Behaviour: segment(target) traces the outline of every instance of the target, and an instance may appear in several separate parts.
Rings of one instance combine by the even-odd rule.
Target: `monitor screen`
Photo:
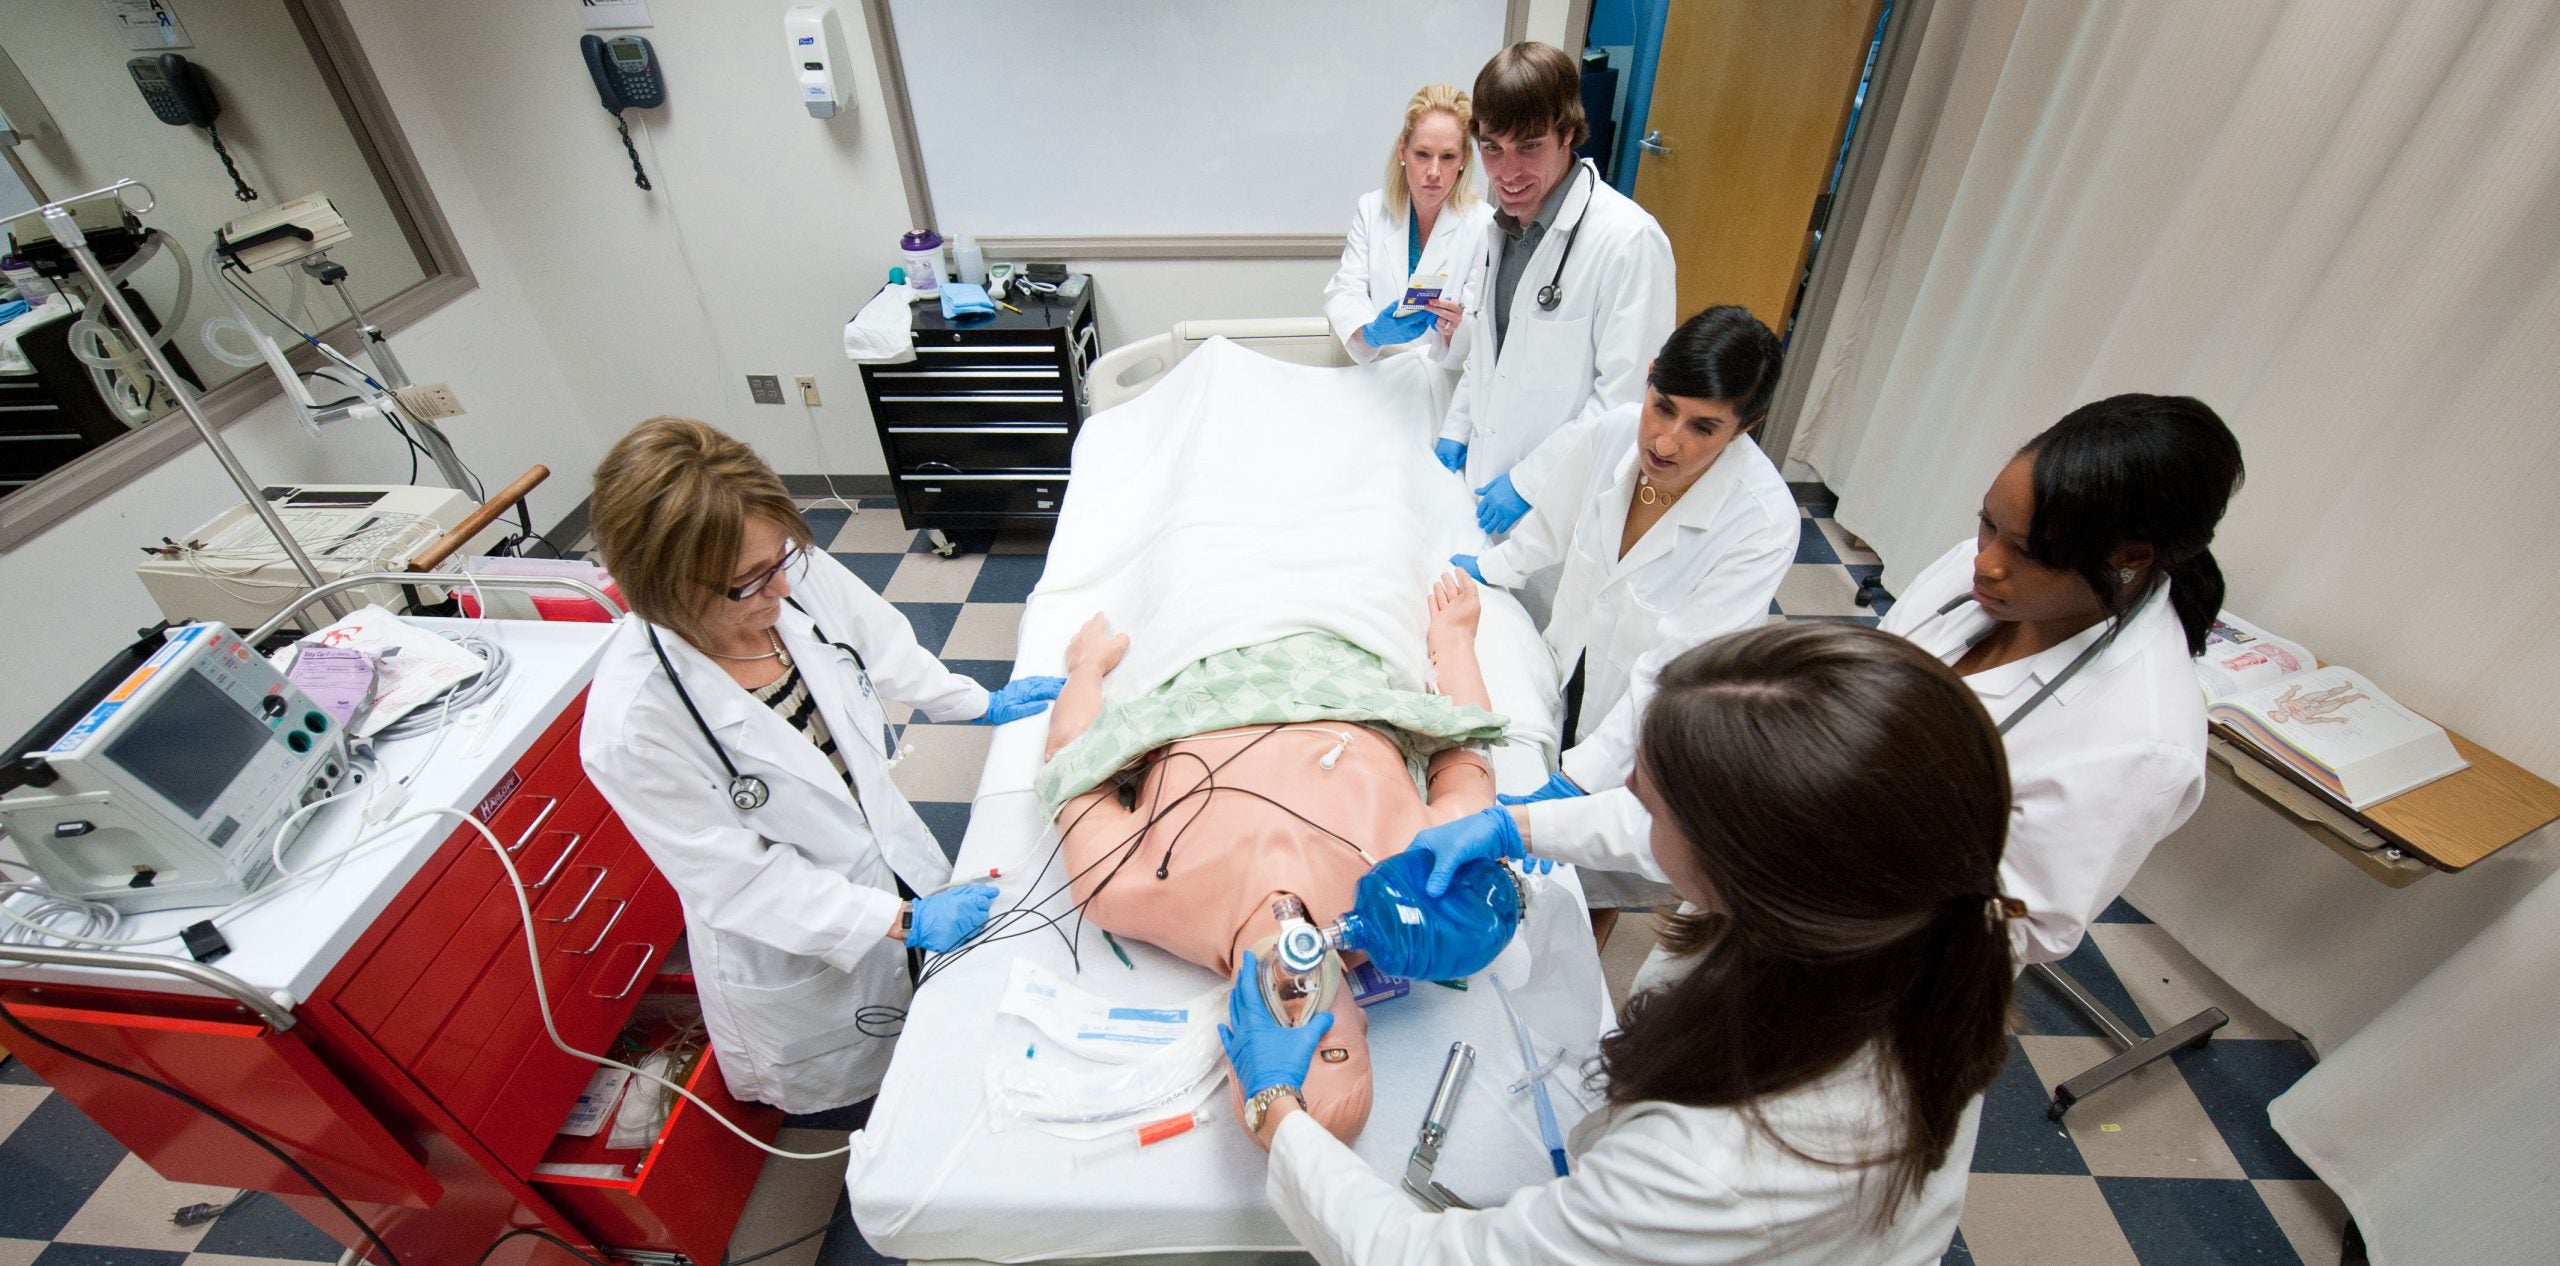
[[[190,816],[201,817],[270,737],[264,722],[240,707],[228,694],[196,672],[184,672],[138,717],[104,747],[103,755]]]

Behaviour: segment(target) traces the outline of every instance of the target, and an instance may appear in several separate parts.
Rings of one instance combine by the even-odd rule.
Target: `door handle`
[[[1645,152],[1667,156],[1674,153],[1672,148],[1662,143],[1660,130],[1656,129],[1648,131],[1638,142],[1639,148]]]

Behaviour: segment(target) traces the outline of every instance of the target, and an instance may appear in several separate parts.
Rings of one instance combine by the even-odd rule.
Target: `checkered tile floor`
[[[2094,1028],[2034,981],[2022,981],[2010,1058],[1985,1107],[1965,1214],[1947,1263],[2024,1264],[2338,1262],[2345,1209],[2271,1130],[2264,1106],[2310,1067],[2308,1052],[2288,1031],[2214,977],[2155,925],[2119,901],[2065,968],[2144,1033],[2214,1004],[2233,1018],[2206,1050],[2184,1052],[2092,1097],[2058,1126],[2044,1116],[2049,1088],[2111,1053]],[[275,1200],[256,1194],[208,1225],[182,1230],[169,1225],[172,1210],[233,1193],[164,1182],[13,1061],[0,1069],[0,1266],[231,1266],[336,1260],[341,1249]],[[860,516],[838,507],[808,510],[819,541],[909,616],[926,648],[990,685],[1008,678],[1022,606],[1043,567],[1043,538],[1002,536],[989,551],[943,560],[903,526],[887,499],[864,499]],[[880,1261],[845,1218],[839,1166],[771,1162],[732,1241],[734,1258],[761,1252],[825,1226],[821,1235],[764,1260],[776,1266],[842,1266]],[[1800,554],[1772,609],[1790,618],[1876,620],[1856,595],[1882,568],[1831,520],[1828,493],[1807,485]],[[917,723],[893,713],[913,751],[895,777],[948,850],[957,851],[990,732],[980,727]],[[1621,923],[1607,956],[1613,987],[1622,991],[1650,936],[1640,915]],[[795,1120],[782,1142],[811,1151],[835,1145],[858,1120],[833,1114]]]

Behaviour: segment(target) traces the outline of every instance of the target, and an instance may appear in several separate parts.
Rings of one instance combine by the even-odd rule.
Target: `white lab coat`
[[[1464,367],[1439,435],[1468,444],[1465,476],[1471,489],[1509,472],[1519,494],[1533,505],[1556,493],[1555,471],[1564,453],[1541,449],[1551,435],[1642,399],[1645,370],[1676,324],[1674,259],[1669,241],[1651,215],[1603,181],[1587,159],[1566,176],[1573,183],[1513,292],[1508,333],[1497,354],[1493,301],[1502,230],[1488,215],[1468,286],[1466,314],[1448,355]],[[1535,299],[1556,271],[1563,259],[1558,308],[1543,312]]]
[[[948,669],[919,645],[906,618],[830,556],[815,550],[793,595],[808,614],[785,603],[777,627],[848,764],[860,802],[817,747],[680,637],[661,630],[660,639],[698,709],[740,771],[768,781],[770,800],[754,811],[735,809],[727,792],[730,776],[685,710],[651,648],[645,622],[628,620],[609,642],[590,691],[581,742],[584,768],[681,899],[706,1027],[732,1094],[801,1114],[854,1103],[877,1092],[895,1039],[862,1034],[855,1015],[865,1005],[905,1006],[910,996],[903,945],[885,937],[901,904],[895,881],[926,893],[948,882],[951,867],[930,831],[893,784],[883,747],[885,717],[876,691],[942,721],[976,717],[988,707],[985,687]],[[857,649],[868,675],[829,638]]]
[[[1695,1108],[1654,1101],[1605,1108],[1584,1119],[1568,1138],[1571,1175],[1518,1190],[1499,1206],[1476,1211],[1427,1212],[1302,1112],[1276,1131],[1266,1182],[1267,1198],[1302,1244],[1326,1266],[1378,1263],[1421,1266],[1629,1263],[1830,1266],[1845,1263],[1927,1266],[1940,1260],[1956,1230],[1982,1105],[1979,1095],[1966,1107],[1948,1156],[1885,1229],[1871,1226],[1871,1170],[1809,1162],[1759,1132],[1745,1113],[1729,1108]],[[1870,1051],[1815,1083],[1762,1102],[1762,1112],[1780,1136],[1816,1157],[1849,1158],[1870,1152],[1880,1126],[1895,1119]]]
[[[1368,364],[1385,350],[1444,353],[1448,342],[1433,329],[1412,342],[1376,350],[1354,335],[1388,306],[1401,300],[1412,273],[1446,273],[1450,279],[1443,298],[1466,305],[1466,286],[1475,279],[1473,265],[1493,210],[1481,197],[1462,210],[1445,206],[1424,242],[1419,265],[1407,268],[1411,210],[1393,216],[1386,210],[1384,191],[1371,191],[1358,199],[1339,267],[1324,289],[1324,312],[1335,335],[1355,361]]]
[[[2194,813],[2203,798],[2206,772],[2203,707],[2185,637],[2163,587],[2135,611],[2114,643],[2005,735],[2014,806],[2000,872],[2003,891],[2027,904],[2028,916],[2010,924],[2019,963],[2058,961],[2074,951],[2095,916],[2122,891],[2153,847]],[[1880,624],[1951,664],[1993,627],[1991,618],[1969,601],[1942,616],[1940,607],[1971,590],[1976,545],[1968,538],[1921,572]],[[2029,658],[1965,678],[1995,722],[2004,721],[2103,633],[2104,623]]]
[[[1639,472],[1638,438],[1643,404],[1622,405],[1556,442],[1564,448],[1550,500],[1536,504],[1505,541],[1478,557],[1486,582],[1512,589],[1559,560],[1564,566],[1544,636],[1564,676],[1584,656],[1585,680],[1579,730],[1561,759],[1562,771],[1589,792],[1616,786],[1632,771],[1641,718],[1660,669],[1676,656],[1717,636],[1761,625],[1794,557],[1801,531],[1795,500],[1779,472],[1748,435],[1737,437],[1687,492],[1620,559],[1618,549]]]

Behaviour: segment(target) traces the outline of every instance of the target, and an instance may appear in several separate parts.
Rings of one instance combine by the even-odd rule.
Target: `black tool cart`
[[[991,316],[946,319],[932,299],[914,305],[914,361],[859,367],[905,526],[931,531],[936,551],[948,556],[958,551],[948,532],[989,533],[1007,527],[1044,527],[1054,523],[1065,495],[1072,445],[1086,412],[1085,368],[1099,351],[1090,279],[1079,273],[1074,297],[1007,296],[1020,312],[1000,310]]]

